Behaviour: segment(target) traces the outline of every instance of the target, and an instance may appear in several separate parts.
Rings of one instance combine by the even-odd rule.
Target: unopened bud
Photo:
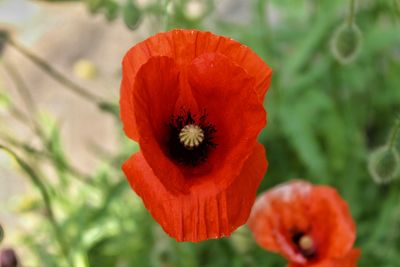
[[[331,51],[334,56],[340,63],[344,64],[348,64],[352,62],[357,56],[360,50],[362,41],[362,34],[358,26],[354,23],[350,25],[344,24],[338,27],[334,33],[331,42]]]
[[[9,248],[10,249],[4,249],[0,251],[0,267],[17,267],[18,265],[17,255],[16,254],[14,250]]]
[[[389,148],[388,146],[382,146],[373,151],[370,155],[368,161],[368,169],[373,179],[377,183],[388,183],[397,178],[400,174],[400,156],[397,150],[393,148]]]
[[[125,24],[129,29],[134,30],[139,26],[141,19],[141,11],[136,5],[133,1],[127,1],[124,7],[123,8],[123,19],[125,23]]]

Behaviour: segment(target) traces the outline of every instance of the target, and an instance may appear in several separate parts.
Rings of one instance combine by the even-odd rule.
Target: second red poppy
[[[352,249],[355,239],[355,226],[347,205],[333,188],[326,186],[314,186],[308,182],[294,181],[279,186],[264,193],[258,198],[254,206],[248,223],[256,241],[259,245],[269,251],[281,254],[289,261],[288,267],[355,267],[360,253],[358,249]]]

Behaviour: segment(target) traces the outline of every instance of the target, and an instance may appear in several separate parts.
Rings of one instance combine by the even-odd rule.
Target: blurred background
[[[231,237],[194,244],[176,242],[164,234],[145,209],[141,201],[131,190],[120,169],[121,163],[139,147],[123,135],[118,115],[119,84],[121,77],[121,59],[129,47],[157,32],[175,28],[191,28],[207,30],[234,38],[255,50],[274,70],[273,81],[265,103],[268,114],[268,124],[258,139],[266,146],[270,166],[259,192],[294,178],[303,178],[314,183],[334,186],[349,204],[357,225],[357,245],[362,251],[359,267],[400,267],[400,0],[342,0],[338,1],[239,0],[0,0],[0,250],[14,249],[21,266],[116,267],[131,266],[192,267],[256,266],[280,267],[286,264],[281,257],[264,251],[255,244],[247,228],[243,226]]]

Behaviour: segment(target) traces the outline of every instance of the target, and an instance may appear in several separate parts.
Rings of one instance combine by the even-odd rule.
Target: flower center
[[[292,238],[293,242],[299,251],[305,258],[310,259],[311,259],[315,257],[317,252],[316,249],[315,243],[311,235],[310,235],[306,233],[298,232],[299,233],[294,234]]]
[[[182,128],[180,132],[179,137],[180,141],[186,148],[191,150],[198,146],[203,142],[204,138],[204,131],[197,125],[193,124],[189,124]]]
[[[216,147],[214,140],[214,136],[216,132],[215,126],[207,121],[207,114],[204,112],[197,120],[196,115],[192,115],[190,111],[183,111],[182,115],[175,116],[171,116],[170,120],[166,125],[169,129],[169,131],[165,146],[166,151],[171,158],[178,163],[187,166],[194,167],[206,161],[212,149]]]
[[[315,252],[314,242],[312,238],[308,235],[303,235],[300,239],[298,244],[300,249],[303,254],[309,256],[314,254]]]

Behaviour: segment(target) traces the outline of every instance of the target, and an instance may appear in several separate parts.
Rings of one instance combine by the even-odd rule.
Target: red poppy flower
[[[261,247],[273,252],[282,254],[290,262],[289,267],[302,267],[306,266],[321,267],[355,267],[360,252],[356,249],[352,250],[355,239],[355,226],[347,205],[334,189],[326,186],[314,186],[309,183],[301,181],[293,181],[270,190],[260,196],[253,207],[248,224],[253,233],[255,240]]]
[[[231,39],[215,35],[211,33],[192,30],[174,30],[169,32],[157,34],[131,48],[123,59],[123,74],[120,103],[122,121],[126,135],[139,143],[141,150],[125,162],[122,168],[132,187],[142,199],[147,209],[168,234],[180,241],[198,241],[230,235],[235,229],[246,222],[255,198],[256,191],[266,171],[267,163],[263,146],[256,141],[257,136],[266,123],[266,115],[262,103],[270,82],[271,70],[256,54],[247,47]]]

